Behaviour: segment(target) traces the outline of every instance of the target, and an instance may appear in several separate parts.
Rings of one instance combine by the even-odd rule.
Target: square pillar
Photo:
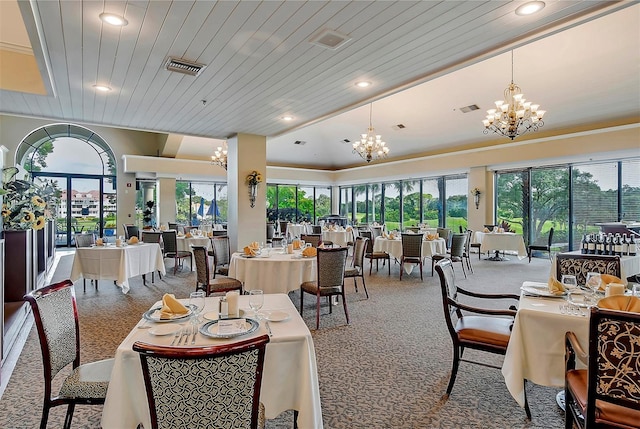
[[[227,140],[228,150],[228,168],[227,173],[228,195],[228,233],[230,241],[230,247],[232,252],[242,248],[253,241],[266,242],[266,137],[249,134],[240,133]],[[250,203],[249,189],[245,178],[255,170],[262,175],[262,182],[258,185],[254,208]]]
[[[156,216],[159,226],[163,224],[167,225],[170,222],[175,222],[177,214],[176,201],[176,178],[157,178],[157,185],[158,186],[157,193]]]

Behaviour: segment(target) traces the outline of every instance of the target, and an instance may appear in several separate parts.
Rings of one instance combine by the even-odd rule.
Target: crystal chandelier
[[[543,110],[539,110],[539,105],[526,101],[521,91],[520,87],[513,82],[513,51],[511,51],[511,68],[512,76],[510,85],[505,89],[504,94],[505,100],[495,101],[496,109],[491,109],[487,111],[487,116],[483,123],[485,127],[484,134],[488,134],[491,131],[509,138],[513,140],[518,136],[529,131],[536,131],[545,124],[542,120],[543,116],[546,112]]]
[[[214,153],[211,157],[211,161],[213,165],[218,165],[227,170],[227,156],[228,150],[226,141],[223,146],[218,146]]]
[[[353,152],[358,154],[369,163],[373,159],[381,159],[386,157],[389,151],[389,149],[386,144],[382,139],[381,135],[375,135],[371,120],[372,114],[372,102],[370,105],[370,117],[369,126],[366,134],[361,134],[361,140],[353,143]]]

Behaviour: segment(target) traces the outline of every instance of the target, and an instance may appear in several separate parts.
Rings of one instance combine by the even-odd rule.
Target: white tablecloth
[[[121,287],[124,294],[130,290],[128,279],[136,276],[145,274],[159,270],[162,274],[166,273],[161,250],[158,243],[140,243],[140,244],[117,247],[112,245],[81,248],[77,248],[74,257],[70,279],[74,282],[81,278],[99,280],[106,279],[115,280],[117,285]]]
[[[322,235],[322,241],[329,241],[333,242],[334,246],[346,247],[348,242],[353,240],[353,231],[335,231],[323,230]]]
[[[540,298],[521,296],[518,310],[513,327],[510,340],[502,367],[502,371],[508,390],[520,406],[524,406],[524,379],[540,385],[554,387],[563,387],[565,370],[564,353],[565,332],[570,331],[575,333],[583,347],[588,348],[589,328],[589,321],[588,312],[584,309],[587,316],[560,314],[559,305],[565,303],[564,298]]]
[[[285,311],[291,315],[291,320],[270,324],[273,335],[266,348],[260,401],[264,404],[267,418],[272,419],[288,409],[298,409],[298,424],[301,429],[319,429],[323,427],[315,351],[311,334],[288,296],[283,294],[265,295],[263,311],[278,309]],[[115,355],[115,362],[102,414],[102,428],[107,429],[135,428],[141,422],[145,428],[150,428],[150,417],[140,362],[138,354],[132,350],[133,343],[138,340],[156,344],[167,345],[173,340],[173,336],[152,336],[147,329],[139,329],[135,327],[119,346]],[[231,340],[211,339],[198,334],[196,345],[224,344],[248,338],[243,336]],[[211,297],[206,299],[204,314],[217,308],[219,298]],[[239,296],[239,307],[248,309],[249,296]],[[262,323],[261,328],[251,335],[259,336],[267,333]]]
[[[374,252],[383,251],[388,253],[397,260],[400,260],[402,256],[402,244],[401,239],[390,240],[382,237],[375,238],[374,247]],[[422,245],[422,254],[423,258],[430,257],[435,254],[446,254],[446,242],[442,237],[434,240],[423,240]]]
[[[621,270],[621,277],[623,280],[629,277],[640,273],[640,254],[634,256],[623,256],[620,258]],[[554,278],[556,278],[557,270],[557,262],[554,256],[552,263],[550,275]],[[565,252],[565,253],[578,255],[582,252],[578,250],[579,251]]]
[[[266,294],[283,293],[299,289],[302,282],[315,280],[317,271],[316,264],[316,258],[299,258],[299,252],[292,254],[282,254],[280,249],[266,249],[262,252],[268,253],[268,257],[263,256],[252,258],[245,258],[239,253],[233,253],[229,268],[229,276],[243,282],[245,291],[257,289],[262,289]]]
[[[480,251],[483,253],[491,251],[516,251],[519,259],[524,259],[527,255],[527,249],[521,234],[509,233],[486,233],[478,231],[474,232],[473,243],[481,243]]]
[[[204,246],[207,250],[211,250],[211,242],[210,238],[206,237],[189,237],[189,238],[182,236],[183,237],[178,236],[176,242],[177,240],[177,247],[179,251],[188,251],[192,253],[192,249],[191,246]],[[191,270],[193,271],[195,268],[195,264],[192,264]]]
[[[299,237],[304,234],[308,234],[312,233],[312,226],[304,224],[288,224],[286,233],[288,238],[291,239],[295,237]]]

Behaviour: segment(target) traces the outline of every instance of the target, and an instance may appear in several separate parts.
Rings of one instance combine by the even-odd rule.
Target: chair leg
[[[461,266],[466,280],[467,277],[466,272],[464,264],[464,262],[461,258]]]
[[[530,419],[531,421],[531,413],[527,397],[526,390],[526,379],[524,380],[524,384],[523,386],[525,403],[524,406],[526,415],[529,421]]]
[[[373,259],[370,259],[370,276],[372,273]]]
[[[301,288],[300,293],[300,314],[302,318],[303,312],[303,303],[304,293]]]
[[[458,347],[454,345],[454,352],[452,368],[450,378],[447,389],[445,394],[445,398],[448,398],[451,392],[454,385],[457,374],[458,369],[461,356],[460,355],[460,351]]]
[[[344,288],[343,286],[342,297],[343,303],[343,307],[345,312],[347,324],[351,323],[350,322],[349,315],[347,307],[346,298],[344,292]]]
[[[356,293],[358,292],[357,277],[353,277],[355,291]]]
[[[390,272],[391,262],[389,258],[389,262],[390,262],[388,265],[388,274],[390,277]],[[386,263],[386,260],[385,261]]]
[[[75,403],[70,403],[68,406],[67,412],[65,418],[64,425],[64,429],[70,429],[71,427],[71,423],[75,407]]]
[[[420,269],[421,281],[423,281],[423,268],[422,259],[419,264]]]
[[[402,279],[403,273],[403,269],[404,263],[405,262],[401,261],[400,266],[400,282]]]
[[[48,420],[49,410],[50,408],[48,404],[44,404],[42,414],[41,420],[40,429],[46,429],[47,424]]]
[[[369,299],[368,291],[367,290],[364,275],[364,273],[362,273],[361,278],[362,278],[363,286],[366,296],[367,299]]]
[[[435,261],[432,257],[432,278],[434,275],[434,269],[435,265]]]
[[[86,279],[83,279],[83,292],[86,293]]]
[[[317,295],[317,300],[316,323],[316,330],[320,329],[319,328],[320,312],[320,303],[321,297],[319,293]],[[328,304],[331,305],[331,303]]]

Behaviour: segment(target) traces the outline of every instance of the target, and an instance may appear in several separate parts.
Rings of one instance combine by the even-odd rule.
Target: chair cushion
[[[365,255],[366,258],[375,259],[385,259],[389,258],[389,254],[385,252],[372,252],[374,253],[369,253]]]
[[[239,280],[234,278],[224,277],[216,277],[215,279],[211,279],[209,283],[209,288],[211,292],[215,292],[219,290],[224,290],[236,287],[241,290],[242,284]]]
[[[167,252],[165,255],[165,257],[170,258],[178,258],[189,257],[191,256],[191,252],[185,251],[179,251],[175,252]]]
[[[596,423],[605,424],[620,428],[637,428],[640,421],[640,411],[603,401],[596,400]],[[588,377],[586,368],[579,370],[569,370],[566,374],[566,379],[567,385],[581,410],[584,415],[586,412],[587,396],[587,381]]]
[[[114,359],[107,359],[81,365],[72,372],[64,381],[59,394],[61,397],[72,398],[86,398],[105,399],[111,373],[114,363]]]
[[[344,276],[347,277],[353,277],[358,276],[360,275],[360,271],[358,268],[354,267],[348,267],[345,269],[345,273]]]
[[[498,317],[472,316],[464,316],[458,320],[455,329],[460,340],[485,343],[506,348],[509,341],[513,319],[502,318]]]
[[[318,290],[317,282],[313,281],[303,282],[301,285],[301,290],[305,292],[313,294],[317,294]],[[336,286],[334,287],[328,287],[320,288],[320,296],[339,294],[341,293],[341,286]]]
[[[530,244],[529,249],[532,250],[549,251],[549,246],[545,245],[531,245]]]
[[[422,259],[418,257],[403,257],[402,259],[402,263],[420,263]]]
[[[449,258],[449,256],[447,255],[437,254],[435,254],[431,256],[432,260],[437,261],[438,261]]]
[[[222,267],[217,267],[217,273],[224,275],[228,275],[229,268],[226,266]]]

